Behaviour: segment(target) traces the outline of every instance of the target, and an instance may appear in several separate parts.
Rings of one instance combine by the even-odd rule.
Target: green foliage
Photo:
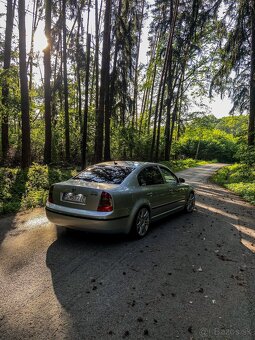
[[[22,170],[18,168],[0,168],[0,179],[1,183],[0,192],[0,215],[3,214],[36,207],[45,205],[47,198],[49,188],[51,184],[65,180],[75,175],[77,170],[71,169],[62,169],[34,164],[27,170]]]
[[[255,182],[251,183],[245,183],[241,182],[239,183],[235,183],[226,185],[227,188],[239,195],[249,202],[255,205]]]
[[[233,116],[223,117],[219,119],[216,125],[216,128],[227,133],[227,134],[231,134],[235,137],[245,138],[245,143],[246,141],[247,130],[248,122],[248,116],[246,115],[240,115],[238,116]]]
[[[182,160],[163,161],[160,163],[165,165],[168,167],[173,171],[175,172],[198,166],[208,164],[208,162],[204,161],[200,161],[189,158],[188,159]]]
[[[241,145],[236,155],[236,157],[241,163],[246,164],[251,167],[254,166],[255,168],[255,147],[253,146],[251,146]]]
[[[251,167],[246,164],[235,164],[230,166],[224,167],[217,172],[213,177],[213,181],[229,189],[234,192],[253,204],[255,204],[255,167]]]
[[[231,162],[234,160],[234,156],[238,150],[237,139],[232,135],[220,130],[197,127],[188,127],[185,133],[180,139],[176,147],[177,152],[187,157],[191,157],[201,159],[210,160],[217,159],[221,162]]]

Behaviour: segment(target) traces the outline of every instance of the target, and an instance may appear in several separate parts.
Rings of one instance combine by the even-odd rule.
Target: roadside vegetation
[[[63,181],[75,175],[77,171],[74,169],[63,169],[34,164],[28,169],[23,170],[19,168],[0,168],[0,180],[1,184],[0,189],[0,215],[6,214],[37,207],[44,206],[46,202],[50,185],[57,182]]]
[[[238,164],[235,164],[221,168],[212,178],[214,182],[225,187],[238,195],[242,197],[249,202],[255,205],[255,154],[254,149],[251,148],[246,151],[244,149],[241,158],[242,163]]]

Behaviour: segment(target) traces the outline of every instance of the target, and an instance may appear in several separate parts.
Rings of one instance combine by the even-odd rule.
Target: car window
[[[148,167],[142,170],[138,176],[138,181],[141,186],[163,184],[164,182],[163,178],[157,166],[150,166],[152,167]]]
[[[176,177],[172,174],[170,170],[166,169],[167,168],[160,167],[160,169],[167,184],[168,183],[177,183],[177,181]]]
[[[121,184],[124,179],[135,169],[131,167],[117,166],[101,165],[97,165],[95,166],[89,167],[87,168],[76,176],[75,175],[74,179],[84,180],[85,181],[101,183],[116,184]]]

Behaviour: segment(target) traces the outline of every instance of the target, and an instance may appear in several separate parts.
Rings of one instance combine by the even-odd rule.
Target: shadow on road
[[[100,235],[90,235],[79,232],[66,233],[60,230],[58,238],[48,249],[46,263],[51,272],[54,291],[59,302],[69,315],[68,336],[73,339],[120,338],[142,339],[148,335],[155,339],[170,339],[178,337],[185,340],[191,336],[200,339],[201,330],[205,329],[209,337],[215,338],[217,330],[224,338],[223,330],[239,331],[244,329],[250,332],[253,328],[252,302],[247,296],[247,289],[251,286],[253,278],[248,273],[250,267],[255,266],[254,254],[255,250],[255,228],[254,209],[226,191],[210,184],[201,183],[197,185],[198,197],[197,209],[192,215],[178,214],[156,224],[147,237],[139,241],[130,242],[126,238]]]

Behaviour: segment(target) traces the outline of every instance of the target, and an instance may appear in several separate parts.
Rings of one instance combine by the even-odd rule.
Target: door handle
[[[150,192],[145,195],[149,196],[152,196],[152,192]]]

